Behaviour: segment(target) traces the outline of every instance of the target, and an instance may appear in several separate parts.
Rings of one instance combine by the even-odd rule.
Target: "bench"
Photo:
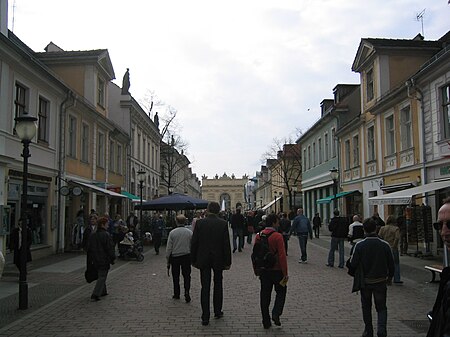
[[[436,279],[436,273],[438,273],[440,275],[442,272],[443,266],[441,265],[432,265],[430,266],[425,266],[424,268],[432,273],[432,278],[430,282],[431,283],[437,282]]]

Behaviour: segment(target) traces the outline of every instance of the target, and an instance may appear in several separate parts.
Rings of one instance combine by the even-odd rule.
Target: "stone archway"
[[[230,210],[231,208],[231,198],[229,194],[227,193],[223,193],[220,195],[219,202],[222,208],[223,200],[225,203],[225,210]]]

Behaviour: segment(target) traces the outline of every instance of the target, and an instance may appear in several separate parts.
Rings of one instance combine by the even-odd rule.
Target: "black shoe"
[[[274,316],[273,315],[272,320],[276,326],[281,326],[280,317],[278,316]]]
[[[187,303],[191,302],[191,298],[189,294],[185,294],[185,302]]]
[[[174,299],[178,299],[176,300],[180,299],[180,298],[179,294],[177,297],[177,295],[173,295],[172,298]]]
[[[264,329],[268,329],[272,326],[270,322],[268,323],[264,323],[263,321],[263,325]]]
[[[325,265],[328,267],[333,267],[333,265],[327,264]]]
[[[217,319],[218,319],[222,318],[224,314],[222,310],[221,312],[217,313],[216,313],[214,317]]]
[[[233,249],[233,253],[237,252],[236,251],[236,249],[237,248]]]
[[[159,255],[159,251],[156,251],[155,255]]]
[[[110,295],[106,292],[102,294],[101,297],[103,297],[108,295]]]
[[[209,325],[209,320],[202,320],[202,325],[205,326]]]
[[[95,302],[100,301],[100,298],[98,296],[94,295],[92,295],[91,298],[91,302]]]
[[[398,284],[403,284],[403,281],[393,281],[393,283]]]
[[[338,268],[342,268],[341,269],[345,267],[341,266],[338,266]]]
[[[238,252],[242,252],[242,249],[239,249]]]

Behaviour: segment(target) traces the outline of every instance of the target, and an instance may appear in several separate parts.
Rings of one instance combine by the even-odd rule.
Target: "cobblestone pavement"
[[[144,262],[122,261],[114,265],[108,277],[108,296],[95,303],[89,302],[93,284],[85,284],[83,277],[84,267],[82,262],[76,270],[61,273],[45,272],[43,265],[56,263],[68,258],[72,261],[76,254],[64,254],[33,262],[28,278],[29,286],[30,310],[18,311],[18,294],[0,297],[0,337],[37,336],[107,337],[140,336],[257,336],[354,337],[362,335],[363,326],[359,294],[351,294],[352,279],[344,269],[326,267],[329,242],[329,236],[308,241],[308,264],[298,264],[299,251],[297,238],[291,237],[288,260],[290,277],[285,309],[281,318],[282,326],[263,330],[259,306],[259,281],[253,274],[250,261],[251,246],[247,244],[242,253],[235,252],[231,270],[224,272],[224,318],[212,319],[209,326],[201,326],[200,290],[199,271],[192,269],[192,303],[172,299],[172,283],[167,271],[163,249],[157,257],[148,246]],[[424,336],[427,328],[426,313],[432,306],[438,285],[426,283],[430,276],[423,268],[427,261],[411,257],[401,257],[404,284],[391,286],[388,290],[388,336],[415,337]],[[0,283],[5,288],[17,279],[10,266]]]

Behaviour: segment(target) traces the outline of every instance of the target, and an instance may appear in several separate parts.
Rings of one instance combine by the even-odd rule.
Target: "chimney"
[[[0,0],[0,33],[8,37],[8,0]]]

